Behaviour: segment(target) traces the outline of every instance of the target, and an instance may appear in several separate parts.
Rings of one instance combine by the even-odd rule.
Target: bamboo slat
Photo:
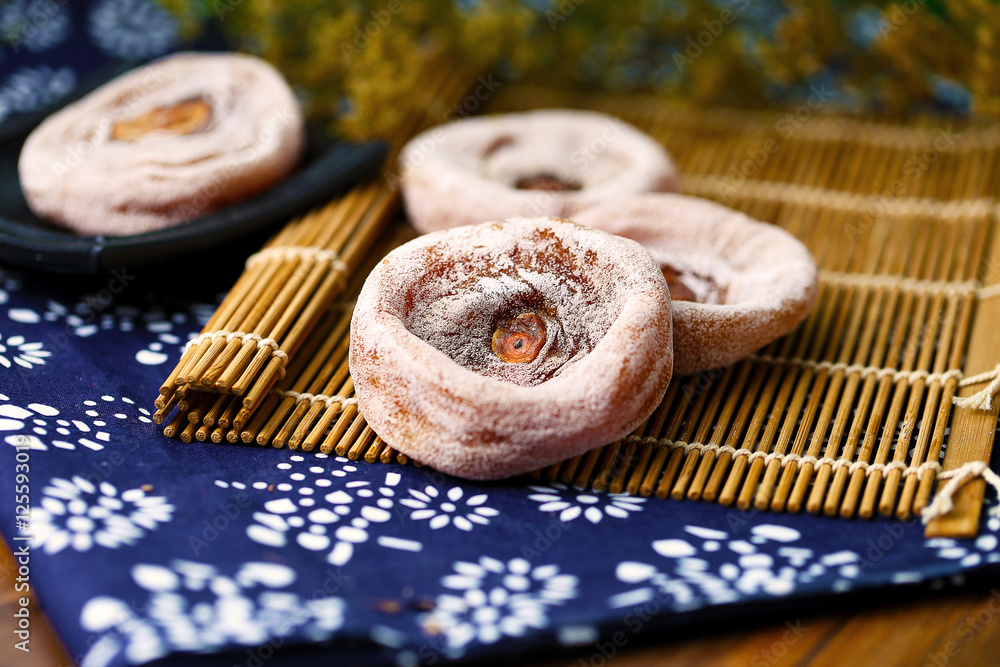
[[[988,411],[959,410],[951,426],[951,432],[943,463],[944,470],[952,470],[969,461],[989,461],[995,438],[1000,401],[995,399],[993,409]],[[1000,346],[1000,297],[981,299],[977,305],[975,322],[972,326],[966,366],[969,375],[991,370],[997,365]],[[930,521],[926,532],[928,536],[952,536],[971,537],[977,534],[985,485],[982,480],[973,480],[960,489],[954,500],[956,509],[952,514]],[[984,285],[1000,286],[1000,219],[995,215],[989,249],[982,264]],[[975,385],[961,389],[961,395],[969,395],[982,387]]]
[[[199,337],[189,343],[180,361],[161,386],[154,416],[157,423],[165,422],[174,408],[187,415],[191,428],[172,418],[164,433],[178,435],[185,441],[210,435],[203,417],[217,407],[219,429],[211,433],[212,440],[236,442],[289,369],[289,359],[294,359],[335,298],[344,292],[349,276],[361,273],[362,263],[398,209],[399,198],[390,181],[377,179],[360,185],[328,205],[290,222],[247,262],[247,268],[206,325]],[[473,74],[431,55],[424,65],[425,86],[414,93],[410,112],[391,143],[397,150],[408,137],[427,126],[441,122],[471,82]],[[242,397],[223,408],[215,394],[221,393]]]
[[[525,86],[505,86],[491,102],[491,111],[504,111],[549,106],[584,106],[617,114],[663,142],[680,164],[683,192],[716,200],[789,230],[809,247],[822,271],[818,306],[796,331],[729,368],[674,379],[660,407],[628,438],[531,474],[532,479],[664,499],[717,502],[745,509],[821,513],[839,517],[914,516],[931,501],[938,472],[989,458],[998,413],[952,407],[952,398],[977,392],[983,385],[960,387],[961,377],[992,370],[1000,359],[1000,297],[980,298],[982,285],[1000,285],[1000,223],[994,189],[1000,173],[1000,126],[975,123],[907,126],[825,115],[791,127],[782,113],[705,109],[643,97],[588,98]],[[275,337],[290,357],[287,370],[255,342],[207,338],[193,345],[164,384],[155,418],[162,423],[180,405],[164,432],[185,439],[253,443],[334,454],[373,463],[413,463],[374,434],[357,409],[346,361],[351,300],[373,263],[414,232],[401,222],[379,236],[396,211],[396,196],[381,180],[361,185],[329,205],[287,225],[267,247],[294,245],[335,250],[347,270],[338,272],[310,257],[252,263],[204,331],[238,330]],[[985,484],[976,479],[960,489],[953,514],[929,523],[928,535],[974,535]],[[469,79],[454,74],[429,84],[438,100],[456,99]],[[342,298],[324,309],[302,293]],[[216,391],[231,391],[237,398],[220,398]]]

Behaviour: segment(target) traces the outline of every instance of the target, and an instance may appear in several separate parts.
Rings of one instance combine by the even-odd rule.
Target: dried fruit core
[[[150,132],[157,131],[185,135],[194,133],[204,128],[211,119],[212,108],[203,99],[193,99],[168,107],[157,108],[132,119],[114,123],[112,129],[112,139],[120,141],[132,141]]]
[[[509,363],[527,363],[533,361],[544,346],[546,339],[546,326],[541,317],[535,312],[524,312],[513,319],[501,322],[493,334],[492,343],[492,350],[502,360]]]
[[[551,174],[541,174],[536,176],[523,178],[517,181],[515,185],[516,189],[529,190],[556,191],[577,191],[581,189],[581,184],[573,182],[566,182]]]
[[[667,283],[672,300],[679,301],[698,301],[697,295],[681,280],[680,272],[668,265],[662,265],[662,272]]]
[[[509,135],[503,135],[493,140],[485,149],[482,156],[484,159],[489,157],[502,148],[513,145],[515,141],[513,137]]]

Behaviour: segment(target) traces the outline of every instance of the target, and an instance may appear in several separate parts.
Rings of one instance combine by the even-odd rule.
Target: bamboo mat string
[[[873,365],[849,364],[843,362],[817,361],[798,357],[786,358],[773,357],[768,355],[748,355],[747,360],[771,364],[806,367],[815,370],[843,371],[846,375],[858,374],[863,378],[873,374],[877,378],[892,378],[894,382],[905,379],[911,384],[919,380],[927,382],[936,381],[946,381],[953,378],[961,380],[959,387],[978,383],[995,377],[1000,369],[971,378],[962,381],[964,375],[960,369],[953,369],[938,373],[931,373],[925,370],[901,370]]]
[[[782,468],[789,464],[819,466],[829,465],[834,472],[842,468],[847,468],[849,473],[863,471],[866,476],[878,472],[900,470],[903,477],[914,475],[920,476],[932,470],[940,476],[941,466],[938,461],[928,461],[918,465],[908,465],[900,461],[896,461],[885,464],[851,460],[839,457],[804,455],[794,453],[766,452],[743,447],[738,449],[730,445],[721,445],[710,443],[691,442],[646,436],[629,435],[622,442],[635,445],[656,446],[671,450],[682,450],[685,454],[695,451],[703,453],[726,454],[734,459],[745,457],[749,463],[762,458],[765,465],[777,460]]]
[[[292,398],[298,401],[303,401],[311,403],[325,403],[329,408],[334,404],[340,404],[341,406],[354,405],[358,403],[356,397],[346,397],[338,395],[313,394],[306,392],[301,392],[290,390],[286,390],[277,393],[284,398]]]
[[[245,267],[250,269],[259,262],[268,260],[275,257],[283,260],[302,259],[311,259],[323,262],[328,262],[333,270],[346,274],[349,269],[348,265],[342,260],[339,253],[330,249],[307,246],[275,246],[266,248],[253,254],[246,260]]]
[[[953,470],[943,472],[938,475],[938,480],[947,480],[946,484],[940,488],[930,505],[925,508],[921,516],[921,521],[925,524],[936,518],[942,517],[951,512],[954,506],[953,499],[955,494],[961,486],[974,479],[981,478],[996,490],[997,494],[1000,495],[1000,476],[989,467],[988,463],[981,461],[970,461]]]
[[[989,286],[979,288],[976,293],[979,300],[984,300],[994,298],[1000,295],[1000,282]]]
[[[974,385],[988,380],[992,380],[987,386],[978,392],[968,397],[956,397],[952,399],[954,404],[960,407],[988,411],[992,410],[992,399],[1000,388],[1000,363],[994,369],[994,370],[961,380],[958,386],[963,387]]]
[[[238,331],[219,330],[212,332],[204,332],[195,338],[188,341],[185,347],[185,351],[200,344],[204,340],[226,339],[227,344],[235,340],[256,342],[258,350],[270,346],[272,358],[281,359],[282,366],[278,372],[279,378],[284,377],[284,366],[287,362],[288,356],[286,352],[280,349],[280,345],[275,339],[262,337],[260,334]]]

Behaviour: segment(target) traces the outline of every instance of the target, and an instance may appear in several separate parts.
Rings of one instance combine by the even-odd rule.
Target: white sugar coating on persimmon
[[[578,223],[630,238],[644,245],[673,280],[672,293],[691,297],[675,296],[673,303],[675,374],[684,375],[732,364],[793,330],[810,311],[818,295],[816,264],[807,248],[790,234],[777,226],[756,221],[744,214],[714,202],[678,194],[648,193],[615,199],[581,212],[573,217]]]
[[[674,265],[686,263],[675,259],[660,261],[661,270],[667,282],[673,301],[689,301],[701,303],[717,304],[724,303],[727,289],[724,285],[720,285],[716,277],[678,268]]]
[[[551,217],[486,223],[427,234],[393,251],[373,270],[361,291],[352,321],[349,364],[361,410],[370,426],[385,442],[421,462],[458,476],[481,479],[500,478],[536,469],[623,437],[645,419],[661,400],[671,375],[673,362],[670,299],[665,279],[653,257],[636,242]]]
[[[132,235],[173,226],[202,216],[263,191],[286,176],[297,165],[304,146],[304,119],[296,98],[279,72],[259,58],[235,53],[178,53],[125,73],[47,118],[28,136],[19,159],[19,179],[27,202],[36,215],[81,234]]]
[[[576,211],[615,196],[648,191],[673,191],[676,187],[676,169],[670,156],[655,140],[616,117],[590,111],[553,109],[463,119],[432,128],[412,139],[402,150],[399,162],[405,203],[411,223],[423,232],[517,216],[545,216],[570,217]]]
[[[574,362],[594,349],[620,311],[620,296],[613,285],[593,280],[578,263],[594,262],[592,258],[575,256],[559,238],[545,229],[535,229],[508,247],[515,257],[497,253],[495,247],[473,247],[461,256],[448,259],[448,270],[431,280],[422,281],[404,321],[408,329],[461,365],[480,374],[524,386],[532,386],[556,376]],[[528,263],[516,256],[517,248],[532,243],[538,250]],[[433,269],[437,248],[428,248],[420,260]],[[497,351],[498,341],[510,343]],[[520,329],[522,335],[510,337]],[[524,353],[533,350],[530,358]],[[520,341],[522,348],[513,347]]]

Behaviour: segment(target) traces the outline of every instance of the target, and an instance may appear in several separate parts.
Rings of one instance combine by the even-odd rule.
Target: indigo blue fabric
[[[603,664],[616,631],[628,641],[644,641],[666,628],[692,628],[708,620],[825,607],[838,600],[960,583],[965,577],[997,575],[1000,517],[988,515],[977,540],[924,540],[919,524],[745,512],[712,504],[633,498],[542,484],[475,484],[413,467],[378,465],[253,446],[186,444],[166,439],[151,419],[152,402],[185,343],[198,332],[260,238],[241,241],[225,255],[190,259],[190,266],[215,265],[211,276],[177,274],[175,267],[134,271],[125,266],[108,278],[72,279],[0,268],[0,509],[0,532],[14,551],[28,549],[31,586],[75,661],[88,667],[150,663],[259,665],[424,664],[575,647],[589,664]],[[178,46],[177,25],[150,0],[14,0],[0,6],[0,28],[6,41],[0,60],[0,122],[67,97],[86,73],[105,59],[148,60]],[[27,520],[18,513],[15,473],[26,471],[31,511]]]
[[[189,665],[189,653],[226,653],[226,664],[434,664],[452,659],[578,647],[598,665],[615,631],[641,641],[665,627],[695,626],[709,619],[825,607],[846,597],[960,582],[966,575],[997,575],[1000,517],[984,512],[982,536],[974,540],[924,540],[920,524],[892,520],[850,521],[819,516],[743,512],[713,504],[632,498],[544,484],[470,483],[427,470],[250,446],[185,444],[165,438],[149,416],[159,385],[240,269],[235,260],[212,276],[171,284],[157,269],[81,281],[4,269],[0,276],[0,531],[14,550],[30,544],[30,583],[76,662],[90,667],[162,661]],[[31,513],[20,531],[13,499],[17,453],[28,459]]]
[[[153,0],[10,0],[0,5],[0,123],[63,101],[94,70],[108,62],[143,62],[165,54],[182,46],[177,21]]]

